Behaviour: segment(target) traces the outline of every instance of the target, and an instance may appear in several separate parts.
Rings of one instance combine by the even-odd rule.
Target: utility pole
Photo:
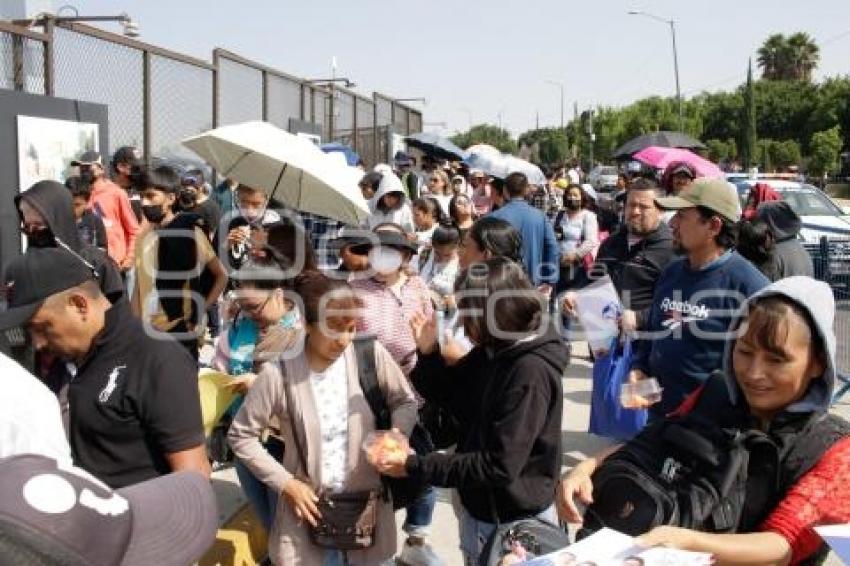
[[[537,110],[536,113],[536,119],[535,126],[535,130],[539,130],[540,129],[539,122],[539,110]]]

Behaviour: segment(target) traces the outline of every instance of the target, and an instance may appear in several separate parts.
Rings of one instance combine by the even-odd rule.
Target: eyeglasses
[[[262,302],[258,304],[245,304],[245,300],[249,297],[241,296],[237,296],[233,299],[239,308],[251,314],[256,315],[262,312],[268,304],[273,295],[273,291],[270,291]]]
[[[430,183],[435,183],[440,181],[440,179],[438,178],[431,178],[427,181]]]

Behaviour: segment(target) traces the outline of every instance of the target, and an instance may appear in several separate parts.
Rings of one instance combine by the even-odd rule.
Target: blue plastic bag
[[[635,436],[647,423],[647,411],[643,409],[628,409],[621,406],[620,399],[621,386],[627,381],[632,359],[632,342],[629,338],[621,345],[618,338],[614,338],[607,354],[597,357],[594,364],[589,432],[597,435],[620,440],[628,440]]]

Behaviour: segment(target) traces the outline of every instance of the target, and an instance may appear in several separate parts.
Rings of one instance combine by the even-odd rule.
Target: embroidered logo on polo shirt
[[[126,365],[121,365],[116,367],[109,373],[108,381],[106,385],[100,393],[98,397],[99,402],[105,403],[109,400],[117,385],[117,381],[120,375],[121,370],[126,368]]]

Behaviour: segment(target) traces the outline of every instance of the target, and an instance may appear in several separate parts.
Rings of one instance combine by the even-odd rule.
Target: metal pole
[[[44,68],[45,94],[48,96],[54,96],[54,90],[54,20],[48,17],[45,22],[44,28],[45,34],[49,37],[44,44]]]
[[[143,128],[142,151],[145,159],[150,159],[152,148],[152,102],[151,61],[151,55],[148,50],[142,51],[143,61]]]
[[[683,111],[681,94],[680,85],[679,72],[677,50],[675,28],[675,20],[671,19],[669,23],[671,31],[673,50],[676,87],[676,93],[678,105],[679,123],[679,130],[684,132],[683,119]]]
[[[565,127],[564,116],[565,108],[564,85],[560,83],[559,87],[560,87],[561,102],[560,111],[560,127],[563,131]]]

